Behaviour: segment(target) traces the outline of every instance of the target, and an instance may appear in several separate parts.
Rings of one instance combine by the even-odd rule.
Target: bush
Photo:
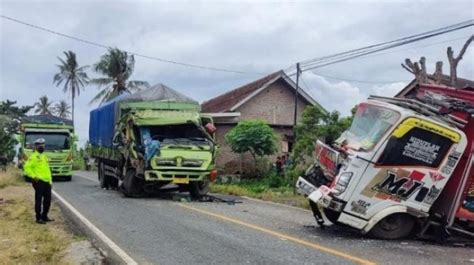
[[[271,188],[276,188],[288,185],[283,177],[276,174],[273,174],[269,176],[267,180],[268,182],[268,186]]]
[[[256,176],[254,177],[260,177],[260,178],[274,174],[276,172],[273,172],[273,166],[271,160],[267,157],[258,157],[256,160],[255,172]]]
[[[82,158],[83,157],[75,156],[73,162],[72,169],[75,170],[85,170],[85,166],[84,161]]]

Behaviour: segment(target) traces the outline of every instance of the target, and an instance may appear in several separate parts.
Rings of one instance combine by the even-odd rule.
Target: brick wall
[[[278,140],[277,145],[279,151],[268,159],[275,161],[277,156],[282,155],[283,141],[287,140],[285,135],[293,135],[293,130],[292,126],[271,126],[274,125],[293,125],[294,109],[294,92],[289,89],[284,81],[277,81],[249,101],[239,107],[236,111],[242,113],[238,120],[259,119],[263,119],[273,128]],[[225,143],[225,134],[232,129],[235,125],[217,123],[216,140],[220,147],[216,163],[218,168],[221,173],[230,174],[237,174],[240,170],[240,164],[242,159],[242,167],[245,173],[252,170],[254,166],[252,156],[248,153],[243,155],[232,153],[230,146]],[[299,97],[298,106],[298,121],[304,109],[308,105]]]
[[[289,125],[293,125],[294,113],[294,91],[292,91],[284,81],[279,80],[268,87],[256,96],[235,110],[241,113],[240,120],[251,119],[262,119],[266,121],[270,124]],[[301,116],[301,114],[307,104],[299,96],[298,103],[298,120]]]

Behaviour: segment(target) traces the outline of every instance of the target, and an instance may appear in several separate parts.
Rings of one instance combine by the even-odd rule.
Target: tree
[[[54,109],[55,115],[59,117],[64,119],[68,119],[70,114],[71,114],[71,106],[68,105],[66,101],[62,100],[54,106]]]
[[[35,112],[36,114],[40,114],[43,115],[47,114],[51,115],[52,110],[51,106],[52,102],[50,102],[47,96],[41,96],[38,102],[36,102],[34,106],[36,107]]]
[[[266,155],[270,155],[276,152],[277,149],[276,144],[276,137],[273,132],[273,129],[263,121],[259,120],[246,120],[238,123],[238,125],[228,132],[225,136],[226,141],[230,144],[232,151],[236,153],[241,153],[250,152],[256,163],[257,157],[261,157]]]
[[[127,53],[116,48],[109,49],[107,54],[103,55],[98,63],[94,65],[94,71],[104,76],[105,77],[92,79],[90,82],[96,84],[101,91],[92,99],[90,103],[93,103],[98,101],[105,102],[125,92],[133,92],[149,86],[148,82],[142,81],[130,81],[128,80],[131,76],[134,70],[135,61],[134,56]]]
[[[411,73],[415,75],[415,79],[416,79],[418,83],[427,83],[428,79],[428,77],[426,67],[426,59],[425,57],[421,57],[419,61],[420,62],[415,62],[413,63],[409,58],[405,59],[405,64],[402,63],[401,66],[406,70]]]
[[[61,63],[56,66],[59,68],[59,72],[54,75],[53,82],[56,86],[60,86],[64,82],[63,91],[64,93],[71,92],[72,108],[72,119],[74,124],[75,97],[79,96],[80,92],[88,82],[88,77],[85,71],[89,66],[79,66],[79,65],[76,59],[76,54],[71,51],[64,51],[65,59],[58,57],[59,62]]]
[[[474,39],[474,35],[472,35],[465,43],[460,51],[458,56],[454,56],[453,48],[449,47],[448,46],[447,53],[447,54],[450,66],[450,84],[453,88],[457,86],[457,67],[459,62],[462,58],[468,47]]]
[[[324,113],[318,108],[314,106],[306,107],[302,115],[302,121],[296,128],[296,143],[292,153],[294,165],[304,162],[304,157],[309,155],[313,152],[316,141],[321,140],[328,144],[333,144],[336,139],[351,125],[356,109],[355,106],[351,111],[353,116],[343,117],[341,118],[339,113],[335,111],[331,113]]]
[[[12,160],[15,154],[15,146],[18,143],[14,135],[19,133],[20,121],[33,106],[24,106],[20,107],[14,106],[17,102],[8,100],[0,102],[0,127],[3,129],[0,129],[0,156],[5,156],[9,162]]]

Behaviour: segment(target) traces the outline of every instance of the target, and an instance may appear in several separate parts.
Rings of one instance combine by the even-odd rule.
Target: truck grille
[[[55,158],[53,159],[49,159],[49,163],[52,164],[64,163],[62,158],[58,159],[59,158]]]
[[[156,162],[157,166],[175,166],[180,167],[178,166],[187,167],[201,167],[204,161],[195,159],[183,159],[177,158],[179,159],[173,158],[166,159],[160,158],[162,159],[157,159]]]

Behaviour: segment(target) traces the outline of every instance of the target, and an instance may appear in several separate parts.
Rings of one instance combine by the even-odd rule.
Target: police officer
[[[43,153],[45,149],[45,139],[39,138],[34,142],[35,150],[33,154],[29,157],[24,166],[24,171],[26,175],[32,179],[32,185],[35,191],[35,203],[36,223],[41,224],[45,224],[46,222],[53,221],[53,219],[48,218],[48,214],[51,202],[52,177],[47,157]]]

